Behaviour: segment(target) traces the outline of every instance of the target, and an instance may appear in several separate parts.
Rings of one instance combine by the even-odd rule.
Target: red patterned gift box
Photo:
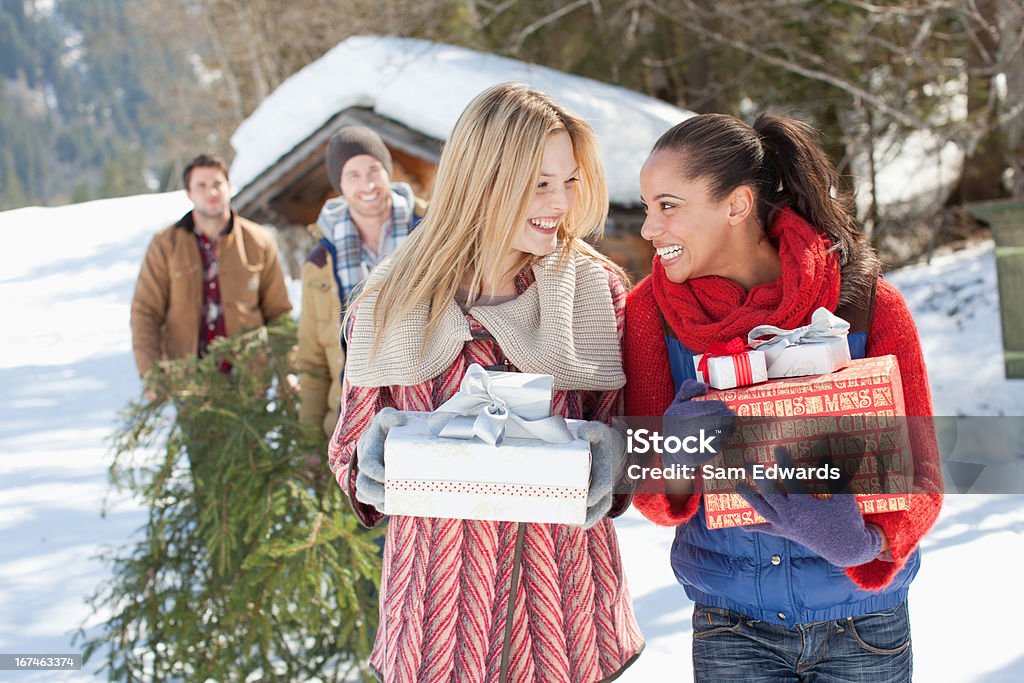
[[[775,466],[775,447],[784,446],[789,451],[797,468],[814,469],[823,476],[827,465],[843,468],[863,514],[905,509],[913,476],[901,379],[896,358],[892,355],[853,361],[847,368],[828,375],[779,379],[751,386],[724,390],[711,390],[700,400],[715,399],[725,401],[739,416],[737,432],[730,438],[724,454],[701,473],[707,526],[712,529],[757,524],[765,521],[734,493],[739,471],[756,469],[763,477],[753,480],[757,486],[772,487],[764,473]],[[828,482],[819,478],[802,481],[812,492],[824,493]]]

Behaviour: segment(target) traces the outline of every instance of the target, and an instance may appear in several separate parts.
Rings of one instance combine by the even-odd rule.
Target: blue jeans
[[[906,683],[912,678],[912,651],[907,603],[903,602],[892,609],[838,620],[803,624],[786,627],[752,619],[732,611],[696,604],[693,615],[693,652],[694,674],[696,683]]]

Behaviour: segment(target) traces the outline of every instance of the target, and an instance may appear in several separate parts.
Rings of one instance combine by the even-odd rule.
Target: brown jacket
[[[300,373],[300,421],[321,426],[326,437],[333,434],[338,417],[341,372],[344,365],[345,353],[341,345],[341,303],[338,286],[335,276],[333,258],[326,247],[318,245],[302,266],[301,277],[303,288],[301,314],[299,320],[296,366]]]
[[[131,308],[131,327],[136,364],[141,377],[157,361],[193,356],[198,353],[200,323],[203,301],[203,268],[197,240],[192,230],[191,211],[175,224],[157,233],[149,245],[136,285]],[[220,269],[219,278],[226,331],[231,336],[258,327],[291,310],[274,237],[265,229],[233,213],[231,230],[219,239],[218,248]]]

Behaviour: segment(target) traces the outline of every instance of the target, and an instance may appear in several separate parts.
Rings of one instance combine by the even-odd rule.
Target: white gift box
[[[828,374],[847,367],[852,361],[848,341],[849,323],[831,313],[825,308],[819,308],[812,315],[812,321],[810,325],[790,330],[765,325],[756,327],[748,334],[748,343],[765,354],[768,376],[772,379]]]
[[[540,420],[550,416],[553,393],[553,375],[495,371],[487,370],[486,374],[490,379],[490,387],[493,394],[514,408],[515,413],[524,420]],[[522,430],[513,420],[505,424],[505,436],[512,438],[532,438],[530,434]]]
[[[829,374],[850,365],[851,357],[847,337],[843,337],[804,343],[764,352],[766,358],[768,378],[782,378]]]
[[[390,429],[385,445],[385,514],[443,518],[583,525],[586,515],[591,459],[589,442],[578,438],[568,443],[548,443],[538,439],[505,438],[500,445],[491,445],[477,438],[465,439],[434,436],[427,424],[428,412],[405,412],[408,424]],[[566,423],[574,436],[581,421],[568,419]]]
[[[707,368],[709,377],[705,378],[699,367],[703,355],[694,356],[693,361],[697,376],[700,381],[716,389],[728,389],[760,383],[768,379],[765,354],[759,351],[749,350],[743,354],[737,355],[713,356],[708,359]]]
[[[550,410],[553,393],[553,377],[549,375],[490,371],[474,363],[469,366],[461,382],[459,391],[434,411],[437,415],[437,422],[432,424],[432,432],[438,436],[467,439],[477,437],[491,444],[500,444],[503,438],[537,438],[554,443],[567,443],[574,439],[561,416],[550,416]]]

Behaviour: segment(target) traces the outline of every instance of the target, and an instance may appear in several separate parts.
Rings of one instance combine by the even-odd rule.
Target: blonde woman
[[[433,410],[456,392],[469,364],[555,376],[554,413],[590,421],[580,433],[591,442],[594,463],[586,526],[395,517],[389,522],[380,592],[380,624],[370,663],[383,682],[536,681],[587,683],[615,678],[644,648],[623,576],[616,535],[609,517],[622,512],[629,501],[612,495],[612,472],[621,462],[623,442],[606,424],[619,411],[624,380],[620,351],[625,293],[621,272],[582,240],[602,228],[608,207],[605,179],[591,128],[545,95],[518,84],[502,84],[477,95],[459,119],[440,159],[431,208],[418,228],[388,262],[377,269],[352,307],[341,417],[329,447],[331,469],[365,525],[380,523],[383,498],[383,442],[389,428],[404,421],[397,410]]]

